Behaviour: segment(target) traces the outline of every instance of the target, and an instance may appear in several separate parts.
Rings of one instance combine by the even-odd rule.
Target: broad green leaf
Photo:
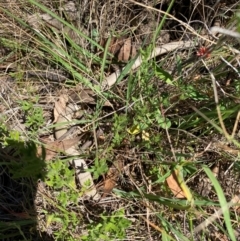
[[[173,85],[173,81],[172,83],[173,79],[172,76],[167,72],[164,70],[156,66],[155,71],[157,77],[158,77],[165,82],[170,85]]]

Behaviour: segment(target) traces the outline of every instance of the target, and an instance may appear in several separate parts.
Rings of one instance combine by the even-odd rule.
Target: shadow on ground
[[[17,141],[8,141],[7,147],[0,146],[0,240],[8,241],[23,240],[32,240],[36,241],[41,240],[47,241],[52,239],[46,233],[42,233],[37,230],[37,211],[35,207],[35,201],[37,188],[39,180],[44,180],[45,174],[45,168],[44,157],[37,157],[37,149],[35,144],[31,142],[24,143]]]

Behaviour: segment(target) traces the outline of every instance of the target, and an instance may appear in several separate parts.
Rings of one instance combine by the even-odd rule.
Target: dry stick
[[[147,59],[149,60],[153,58],[164,54],[175,50],[178,48],[183,47],[188,48],[195,45],[193,41],[175,41],[177,42],[173,42],[165,44],[159,47],[156,47],[152,52],[149,58]],[[106,78],[107,79],[102,82],[102,87],[103,89],[107,89],[109,88],[116,83],[117,79],[121,74],[121,72],[120,71],[116,71]],[[139,67],[142,63],[143,61],[141,56],[139,56],[135,61],[129,71],[132,71]]]
[[[219,120],[222,130],[224,134],[227,139],[230,139],[230,137],[226,129],[221,115],[221,111],[219,106],[219,102],[217,90],[216,85],[216,80],[214,76],[207,66],[204,60],[202,58],[202,61],[204,65],[208,71],[211,77],[212,81],[213,88],[214,92],[214,96],[217,112]]]
[[[194,231],[194,234],[196,234],[202,230],[203,230],[209,225],[212,223],[218,218],[228,209],[234,205],[238,203],[239,203],[240,197],[240,195],[238,196],[233,197],[231,201],[227,203],[227,205],[222,208],[221,208],[217,211],[211,216],[203,222],[196,227],[193,231]],[[235,234],[237,234],[237,231],[235,231]]]
[[[232,132],[231,137],[234,138],[234,136],[235,136],[239,121],[240,117],[240,111],[238,111],[238,114],[235,121],[234,127]]]
[[[165,231],[159,227],[144,217],[140,215],[138,216],[141,218],[148,224],[156,230],[160,232],[161,233],[162,233]]]
[[[171,151],[172,152],[175,163],[177,163],[177,159],[175,153],[171,140],[169,133],[167,128],[165,129],[167,136]],[[163,113],[161,113],[165,120],[166,121],[165,115],[163,110],[160,111]]]

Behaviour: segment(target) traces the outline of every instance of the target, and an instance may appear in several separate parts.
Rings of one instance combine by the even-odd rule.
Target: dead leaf
[[[123,38],[120,38],[116,39],[118,38],[113,38],[110,43],[109,48],[109,50],[108,51],[114,55],[115,55],[119,52],[122,47],[124,43]]]
[[[103,190],[103,194],[102,198],[105,198],[112,190],[115,186],[118,178],[123,168],[124,164],[122,159],[116,158],[118,159],[114,161],[112,165],[109,169],[107,173],[106,178],[104,184]]]
[[[108,52],[114,55],[115,57],[119,52],[124,43],[123,38],[121,37],[119,38],[113,37],[110,42],[108,49]],[[106,47],[108,41],[108,39],[101,39],[100,44],[103,48],[107,48]],[[103,53],[101,53],[100,56],[103,57]]]
[[[82,85],[79,85],[75,87],[75,89],[70,90],[69,95],[71,99],[74,103],[83,103],[92,104],[96,104],[96,101],[94,97],[95,96],[97,95],[90,89],[84,89],[83,90]]]
[[[122,46],[118,55],[118,60],[121,61],[126,62],[134,56],[130,55],[132,54],[132,43],[130,38],[129,38],[124,41],[124,45]]]
[[[80,103],[85,103],[94,105],[96,104],[96,100],[97,96],[95,92],[93,90],[89,89],[83,89],[81,84],[81,86],[75,86],[77,87],[73,90],[70,90],[69,95],[70,100],[77,104]],[[113,106],[107,99],[103,104],[103,106],[112,107],[113,109]]]
[[[51,160],[60,152],[66,152],[68,149],[77,144],[80,138],[81,137],[75,137],[77,138],[62,140],[64,141],[57,141],[46,143],[45,145],[38,147],[37,152],[37,156],[39,157],[43,157],[44,154],[45,156],[45,160],[47,161]]]
[[[236,211],[239,215],[240,211],[240,206],[239,208],[240,204],[240,195],[236,195],[231,199],[231,203],[232,201],[234,211]]]
[[[176,198],[186,198],[186,197],[179,184],[178,183],[177,179],[176,181],[176,176],[177,174],[175,169],[170,176],[166,179],[167,185],[168,183],[168,186]]]
[[[211,169],[213,173],[213,174],[216,178],[219,174],[219,163],[218,163],[211,168]]]
[[[102,197],[103,198],[104,198],[112,191],[116,184],[116,181],[113,179],[110,178],[108,179],[104,182],[103,194],[104,193]]]
[[[108,48],[108,52],[114,55],[118,60],[119,61],[126,62],[132,58],[136,56],[136,49],[132,42],[130,38],[125,39],[122,37],[118,38],[112,38],[112,40],[111,40]],[[102,40],[100,44],[100,45],[104,47],[105,46],[107,42],[106,40]]]
[[[68,96],[63,94],[64,95],[61,95],[55,103],[54,112],[54,119],[53,123],[56,123],[60,115],[65,115],[67,102],[68,102]]]
[[[238,155],[239,154],[239,150],[234,149],[230,147],[223,143],[219,142],[218,143],[214,143],[213,146],[222,150],[229,153],[234,155]]]

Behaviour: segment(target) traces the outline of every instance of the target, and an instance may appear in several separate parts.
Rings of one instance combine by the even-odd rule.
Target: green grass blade
[[[108,51],[111,41],[111,36],[107,41],[107,43],[106,43],[103,57],[101,67],[100,83],[102,83],[102,82],[104,78],[104,70],[106,65],[108,53]]]
[[[224,220],[228,231],[228,233],[232,241],[236,241],[236,237],[235,237],[233,229],[231,223],[229,210],[227,202],[222,189],[219,183],[216,178],[213,174],[211,170],[206,166],[204,166],[203,169],[206,173],[208,177],[211,181],[215,189],[216,190],[220,205],[223,211]]]
[[[67,22],[57,15],[50,10],[46,7],[38,2],[34,0],[27,0],[31,3],[38,7],[43,11],[47,13],[51,16],[59,21],[63,24],[68,27],[74,31],[82,37],[89,41],[91,44],[100,49],[103,50],[102,46],[101,46],[94,41],[83,33],[77,29],[71,24]]]
[[[157,28],[157,29],[154,34],[153,38],[153,42],[155,45],[156,40],[162,29],[167,18],[167,14],[165,14],[162,18],[160,23]],[[175,1],[176,0],[172,0],[169,5],[167,11],[166,9],[166,13],[170,13],[170,11],[172,8]]]

